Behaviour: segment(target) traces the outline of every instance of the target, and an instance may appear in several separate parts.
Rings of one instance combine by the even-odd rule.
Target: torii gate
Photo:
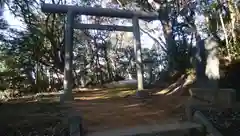
[[[73,100],[72,89],[73,85],[72,71],[73,49],[73,29],[96,29],[100,30],[119,31],[133,32],[135,41],[134,48],[136,63],[137,72],[138,90],[139,91],[143,90],[143,70],[141,50],[140,34],[139,25],[139,19],[150,21],[158,19],[158,12],[149,13],[141,11],[119,10],[118,9],[104,8],[84,7],[68,5],[48,4],[42,4],[41,7],[42,11],[48,13],[63,13],[67,14],[67,22],[65,26],[65,55],[64,78],[64,90],[63,101],[69,101]],[[74,22],[74,17],[76,14],[83,15],[101,16],[108,17],[116,17],[121,18],[132,19],[132,26],[122,26],[110,25],[88,24],[83,24]]]

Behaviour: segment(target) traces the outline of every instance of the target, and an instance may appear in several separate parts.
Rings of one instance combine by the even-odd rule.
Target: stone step
[[[151,136],[161,135],[167,136],[181,136],[185,134],[185,133],[180,134],[179,132],[187,131],[191,129],[201,129],[202,127],[202,125],[190,122],[183,122],[179,123],[168,124],[154,125],[146,125],[138,126],[130,128],[122,129],[111,130],[103,132],[98,132],[87,134],[87,136],[136,136],[134,135]],[[171,135],[170,134],[171,132]]]
[[[228,88],[220,88],[216,90],[205,88],[191,88],[189,91],[189,92],[191,96],[192,97],[200,100],[207,101],[210,103],[213,103],[227,105],[233,105],[236,101],[236,91],[234,89]]]

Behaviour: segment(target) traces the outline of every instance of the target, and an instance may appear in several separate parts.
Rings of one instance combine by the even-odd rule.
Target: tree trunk
[[[228,5],[231,21],[231,31],[234,45],[235,43],[236,45],[237,38],[235,33],[235,29],[236,17],[236,9],[234,8],[234,4],[233,0],[228,0]]]
[[[104,51],[104,57],[107,64],[108,78],[108,80],[112,81],[113,77],[112,72],[110,65],[110,62],[108,56],[107,48],[105,46]]]
[[[227,52],[227,56],[230,56],[231,54],[230,50],[229,46],[230,48],[229,44],[228,35],[223,19],[221,12],[220,14],[219,12],[219,16],[222,27],[224,34],[226,44]]]
[[[172,71],[174,67],[174,63],[172,58],[174,55],[174,48],[175,44],[172,28],[173,23],[172,25],[173,20],[168,17],[171,16],[170,11],[170,6],[166,0],[165,3],[162,7],[161,5],[161,7],[158,11],[159,15],[159,18],[161,22],[164,35],[166,43],[168,62],[167,69],[170,71]]]

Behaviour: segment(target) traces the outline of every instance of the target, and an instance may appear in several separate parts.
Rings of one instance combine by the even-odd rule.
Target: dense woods
[[[240,76],[240,0],[234,0],[109,0],[0,0],[0,135],[35,135],[47,135],[56,136],[74,134],[78,131],[88,134],[94,132],[111,131],[117,128],[129,128],[140,125],[173,123],[179,127],[184,126],[177,123],[191,123],[188,116],[192,116],[193,112],[198,111],[208,118],[204,120],[216,120],[210,125],[206,125],[207,130],[214,130],[207,126],[215,126],[229,135],[234,129],[238,131],[240,112],[235,112],[235,95],[232,89],[236,90],[238,102],[240,98],[240,86],[239,82]],[[119,9],[124,10],[152,12],[158,13],[158,18],[154,21],[139,20],[142,50],[143,75],[144,79],[143,83],[144,89],[138,92],[136,83],[138,73],[137,68],[139,60],[136,55],[134,35],[129,32],[98,30],[74,30],[73,41],[73,82],[63,87],[65,62],[65,26],[67,19],[65,14],[52,14],[41,12],[42,3]],[[74,21],[78,23],[128,26],[132,25],[132,19],[112,18],[80,15],[76,15]],[[67,101],[67,97],[61,94],[69,92],[72,83],[74,101]],[[195,101],[200,103],[207,104],[207,111],[194,108]],[[214,103],[225,109],[220,112],[213,109]],[[173,127],[176,131],[178,136],[182,133]],[[131,82],[132,87],[124,85]],[[201,119],[195,119],[197,125]],[[10,14],[15,20],[9,19]]]
[[[222,0],[210,1],[203,1],[177,0],[173,1],[157,0],[81,0],[77,1],[57,0],[53,0],[46,3],[63,4],[69,4],[85,6],[139,10],[159,13],[159,20],[151,22],[140,21],[142,40],[142,53],[144,65],[144,84],[153,84],[159,80],[163,81],[169,79],[173,73],[193,73],[195,65],[195,56],[192,48],[196,46],[197,37],[203,39],[207,37],[212,36],[216,39],[220,46],[218,46],[221,72],[221,80],[224,84],[220,85],[236,88],[238,78],[236,73],[240,69],[238,61],[240,50],[240,21],[239,13],[240,5],[237,1],[232,0],[226,1]],[[62,90],[64,63],[64,32],[65,16],[60,14],[46,14],[40,11],[40,3],[45,1],[29,0],[3,0],[1,4],[2,12],[7,9],[17,18],[22,22],[22,29],[12,28],[1,13],[0,27],[1,31],[0,54],[0,91],[12,90],[18,94],[25,93],[32,93]],[[128,78],[136,78],[136,71],[133,45],[134,43],[132,34],[124,32],[114,32],[95,30],[74,30],[74,87],[85,87],[103,84]],[[89,16],[77,16],[76,20],[87,23],[110,24],[123,24],[128,25],[132,20]]]

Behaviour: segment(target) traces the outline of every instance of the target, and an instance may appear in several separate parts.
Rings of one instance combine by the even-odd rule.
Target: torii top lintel
[[[43,3],[41,6],[42,11],[48,13],[68,13],[66,12],[71,11],[75,14],[78,14],[95,16],[114,17],[131,19],[132,18],[135,16],[141,19],[149,21],[156,20],[158,19],[158,13],[156,12],[147,12],[139,11],[123,10],[108,8],[103,8],[89,7],[85,7],[69,5],[48,4]]]

